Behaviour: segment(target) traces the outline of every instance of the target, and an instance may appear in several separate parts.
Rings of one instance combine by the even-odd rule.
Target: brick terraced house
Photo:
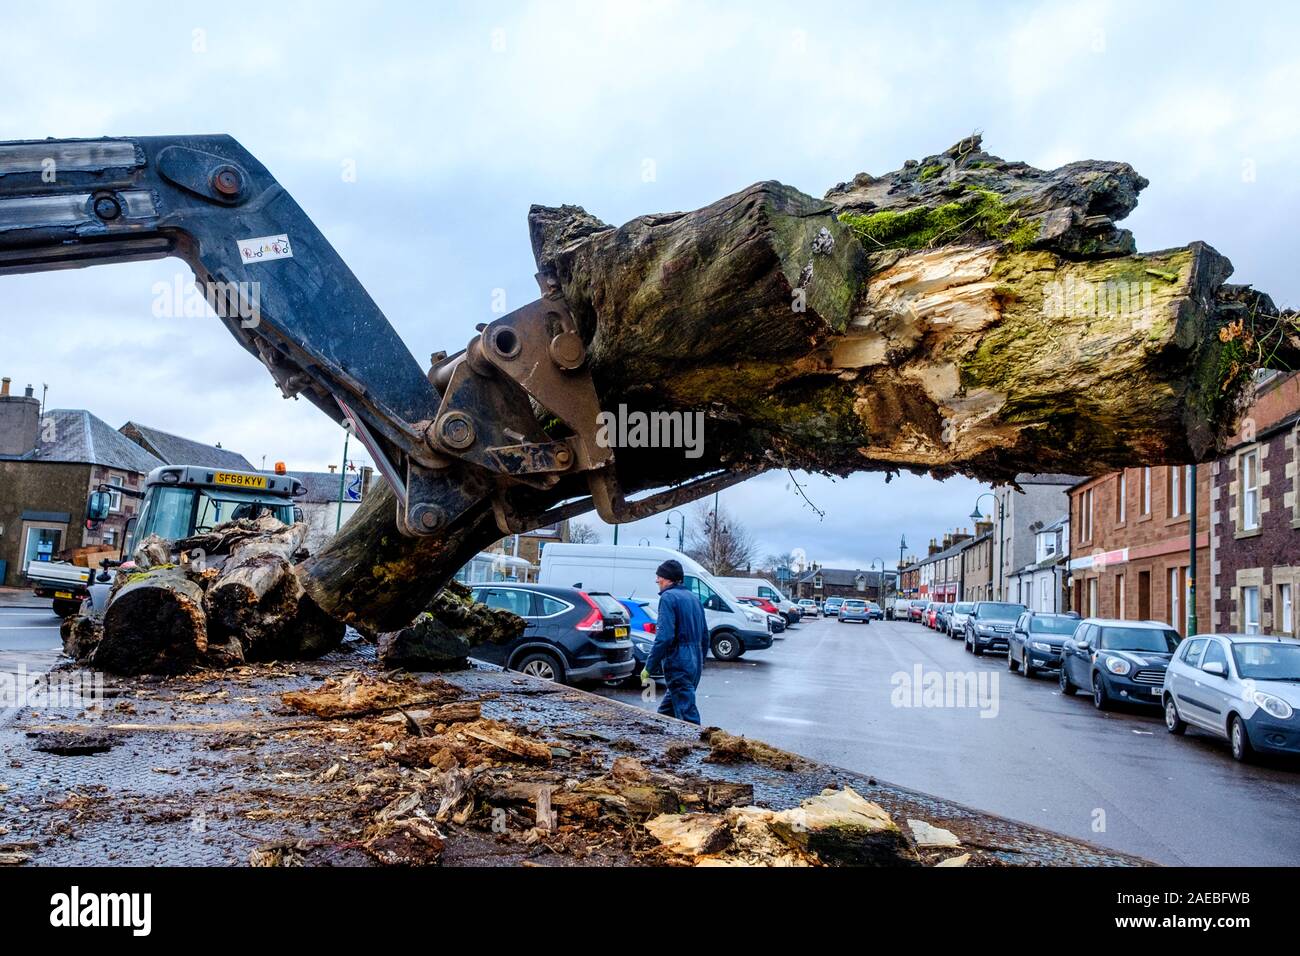
[[[1162,621],[1187,634],[1190,555],[1190,498],[1192,469],[1186,465],[1129,468],[1079,482],[1070,489],[1069,535],[1070,606],[1083,616]],[[1206,630],[1210,612],[1209,493],[1212,465],[1195,469],[1198,514],[1196,605],[1199,631]]]
[[[1226,456],[1205,470],[1212,472],[1211,507],[1212,556],[1214,569],[1213,616],[1203,629],[1255,634],[1296,635],[1296,603],[1300,585],[1300,481],[1298,474],[1297,431],[1300,427],[1300,375],[1276,374],[1259,382],[1254,403],[1245,415],[1234,445]]]

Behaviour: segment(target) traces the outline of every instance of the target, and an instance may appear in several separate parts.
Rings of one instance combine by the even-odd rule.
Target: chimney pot
[[[0,397],[9,397],[11,379],[7,376],[0,379]]]
[[[25,388],[24,396],[30,398],[34,397],[34,391],[33,386],[29,384]]]

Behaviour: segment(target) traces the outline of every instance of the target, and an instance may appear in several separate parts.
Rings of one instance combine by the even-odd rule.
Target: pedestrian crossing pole
[[[340,475],[339,498],[336,517],[336,534],[341,526],[341,519],[342,505],[345,495],[346,472],[347,464],[348,443],[350,436],[350,430],[345,429],[345,440],[341,470]]]

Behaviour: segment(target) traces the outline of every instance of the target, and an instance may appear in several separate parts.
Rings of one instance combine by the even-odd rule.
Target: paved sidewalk
[[[429,773],[389,759],[404,737],[399,718],[356,720],[307,718],[282,706],[281,693],[318,687],[325,678],[358,671],[377,675],[372,646],[348,641],[343,650],[313,662],[270,664],[168,679],[110,679],[100,715],[69,708],[26,706],[0,725],[0,833],[0,844],[19,845],[34,865],[248,865],[251,854],[286,853],[305,865],[374,865],[359,845],[359,836],[398,794],[429,787]],[[803,763],[798,769],[706,762],[698,728],[582,691],[510,673],[476,669],[420,679],[447,681],[491,718],[558,747],[551,769],[561,778],[606,772],[620,755],[679,774],[752,785],[755,805],[788,808],[828,787],[849,786],[886,809],[899,824],[915,818],[952,830],[972,853],[971,865],[1143,865],[1145,861],[825,764]],[[649,836],[637,828],[579,848],[526,843],[492,830],[489,805],[480,803],[473,819],[447,825],[441,865],[637,865]],[[79,673],[65,664],[54,670],[54,678]]]

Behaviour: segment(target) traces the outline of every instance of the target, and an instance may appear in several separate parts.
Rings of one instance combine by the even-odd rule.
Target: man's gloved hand
[[[650,676],[648,668],[643,668],[640,677],[642,686],[646,687],[650,686]]]

